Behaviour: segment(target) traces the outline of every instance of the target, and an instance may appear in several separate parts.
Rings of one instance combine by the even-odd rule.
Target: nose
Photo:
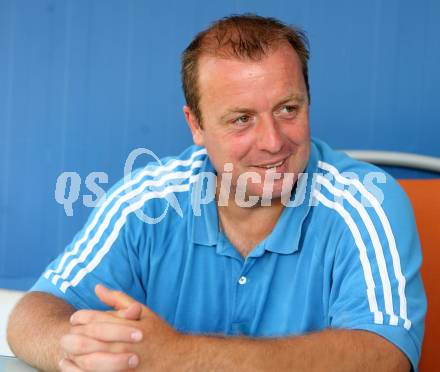
[[[269,115],[262,118],[257,126],[257,141],[256,139],[258,149],[272,153],[279,153],[283,146],[283,136],[278,123],[274,120],[273,116]]]

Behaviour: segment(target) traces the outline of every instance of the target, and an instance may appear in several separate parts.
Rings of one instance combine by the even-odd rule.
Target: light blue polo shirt
[[[178,157],[163,159],[163,165],[153,164],[132,173],[131,180],[123,180],[114,186],[93,212],[85,226],[61,255],[51,263],[31,290],[49,292],[69,302],[76,308],[106,309],[94,295],[94,286],[99,283],[123,291],[149,307],[179,331],[190,333],[276,337],[302,334],[330,328],[359,329],[371,331],[384,337],[400,348],[408,356],[415,370],[419,359],[423,335],[426,300],[420,274],[421,252],[412,210],[405,193],[390,176],[374,166],[354,160],[333,150],[321,141],[313,140],[307,168],[271,234],[251,251],[245,260],[219,228],[216,204],[212,197],[213,184],[208,176],[214,174],[214,169],[204,149],[193,145]]]

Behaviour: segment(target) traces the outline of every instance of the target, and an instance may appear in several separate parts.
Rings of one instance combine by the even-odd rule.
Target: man
[[[309,117],[308,52],[302,34],[273,19],[244,14],[220,20],[196,37],[183,54],[182,78],[187,102],[184,112],[196,145],[161,166],[152,165],[133,173],[131,180],[117,184],[67,249],[49,268],[13,311],[7,333],[12,350],[23,359],[45,370],[81,371],[160,370],[276,370],[387,370],[405,371],[417,368],[421,348],[426,301],[419,272],[421,253],[411,209],[403,192],[390,177],[372,190],[362,183],[371,172],[385,176],[376,168],[336,152],[320,141],[309,139]],[[142,215],[158,216],[167,208],[170,194],[177,201],[162,220],[154,224],[142,222]],[[348,178],[345,171],[357,176]]]

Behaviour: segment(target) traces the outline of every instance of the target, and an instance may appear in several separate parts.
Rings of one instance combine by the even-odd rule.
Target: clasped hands
[[[169,370],[171,359],[185,352],[178,347],[183,346],[184,336],[176,331],[157,315],[149,309],[122,292],[110,290],[101,285],[97,285],[95,291],[99,299],[105,304],[112,307],[114,311],[79,310],[74,313],[70,319],[71,326],[70,332],[62,337],[60,342],[65,356],[59,363],[60,370],[64,372],[97,371],[122,371],[135,369],[141,371]]]

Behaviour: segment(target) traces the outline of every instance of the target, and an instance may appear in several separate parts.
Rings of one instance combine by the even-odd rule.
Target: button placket
[[[246,258],[241,269],[241,274],[238,280],[238,284],[243,285],[245,285],[247,282],[248,284],[248,277],[247,275],[252,267],[254,265],[255,261],[254,259]]]
[[[250,272],[256,261],[254,257],[248,257],[243,261],[235,279],[235,287],[234,316],[231,326],[234,334],[241,335],[245,335],[249,334],[250,323],[252,320],[252,310],[249,306],[249,300],[248,296],[252,293],[251,282],[251,277]]]

